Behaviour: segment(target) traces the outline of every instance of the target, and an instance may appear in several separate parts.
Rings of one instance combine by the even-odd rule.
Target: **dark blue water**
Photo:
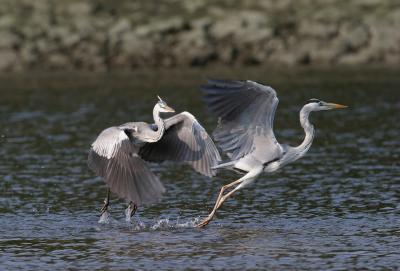
[[[303,270],[398,269],[400,265],[400,118],[400,78],[395,70],[372,69],[273,71],[255,68],[248,70],[139,71],[127,74],[21,74],[0,76],[0,263],[3,270],[128,269],[234,269]],[[158,94],[178,111],[188,110],[195,115],[210,132],[215,126],[215,121],[202,104],[197,89],[205,76],[251,79],[272,85],[277,91],[280,99],[275,121],[275,128],[278,141],[295,145],[301,143],[303,132],[298,121],[298,112],[305,101],[313,97],[349,105],[349,109],[313,113],[311,120],[317,129],[316,138],[307,156],[272,175],[263,175],[252,185],[240,191],[223,205],[213,222],[203,229],[193,228],[194,223],[208,214],[222,185],[235,180],[239,175],[224,170],[213,181],[195,173],[188,166],[171,164],[151,165],[168,190],[161,203],[141,208],[132,222],[126,222],[124,212],[127,204],[113,196],[107,223],[99,223],[99,213],[106,191],[103,181],[95,176],[86,166],[87,150],[101,129],[129,121],[151,121],[151,111]]]

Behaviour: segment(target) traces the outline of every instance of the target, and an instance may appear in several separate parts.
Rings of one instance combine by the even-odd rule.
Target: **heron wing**
[[[123,129],[116,127],[112,127],[103,131],[93,143],[90,150],[88,158],[88,166],[100,176],[104,178],[107,186],[120,197],[128,201],[132,201],[139,205],[151,203],[159,200],[165,190],[162,184],[156,176],[151,171],[143,160],[137,155],[138,147],[133,144]]]
[[[201,89],[204,95],[204,101],[212,112],[219,118],[218,125],[213,134],[214,138],[223,151],[233,160],[237,160],[253,151],[257,148],[256,154],[260,153],[258,158],[266,162],[281,156],[282,150],[274,135],[273,128],[273,122],[276,109],[279,101],[273,88],[251,81],[208,80],[207,84],[202,86]]]
[[[216,166],[221,159],[218,151],[209,135],[196,119],[194,116],[187,112],[183,112],[165,120],[164,119],[165,131],[163,136],[159,141],[152,143],[147,143],[142,147],[140,148],[139,155],[145,160],[155,162],[159,162],[167,160],[179,162],[184,162],[190,164],[195,170],[204,175],[209,176],[215,175],[215,171],[210,168]]]

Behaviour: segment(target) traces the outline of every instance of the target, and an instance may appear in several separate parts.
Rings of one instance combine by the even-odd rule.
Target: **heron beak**
[[[168,106],[165,106],[165,108],[168,112],[173,113],[176,111],[172,108]]]
[[[341,109],[349,107],[344,105],[333,103],[326,103],[326,107],[327,106],[331,109]]]

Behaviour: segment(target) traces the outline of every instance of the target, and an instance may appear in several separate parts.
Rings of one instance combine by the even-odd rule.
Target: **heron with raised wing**
[[[220,157],[218,151],[210,137],[193,115],[187,112],[183,112],[166,119],[161,118],[160,113],[171,113],[175,111],[165,103],[159,96],[158,101],[153,110],[154,125],[143,122],[130,122],[103,130],[91,146],[88,158],[88,165],[95,173],[103,178],[107,187],[107,196],[101,210],[101,214],[107,211],[111,191],[129,202],[128,215],[132,216],[139,205],[148,204],[159,201],[165,189],[159,179],[150,169],[145,161],[160,162],[167,160],[186,163],[192,166],[197,172],[210,177],[215,174],[215,170],[210,169],[218,164]]]
[[[271,173],[304,156],[311,146],[315,132],[314,126],[309,122],[309,116],[312,111],[318,111],[345,108],[346,106],[333,103],[329,103],[315,99],[309,100],[300,111],[300,123],[305,132],[305,138],[299,146],[295,147],[279,144],[275,137],[273,130],[273,121],[278,102],[277,94],[273,88],[251,81],[208,80],[207,84],[201,87],[206,105],[218,118],[218,125],[213,133],[214,139],[222,150],[223,150],[232,161],[213,167],[213,169],[224,168],[242,172],[244,176],[222,187],[213,209],[209,215],[196,226],[201,227],[207,225],[213,218],[217,210],[227,198],[240,189],[251,183],[263,172]],[[228,192],[224,193],[227,189],[232,189]]]

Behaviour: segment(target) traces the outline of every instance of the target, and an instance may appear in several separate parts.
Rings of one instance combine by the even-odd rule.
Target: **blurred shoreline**
[[[46,81],[48,86],[57,85],[62,81],[64,90],[69,92],[69,86],[78,86],[84,87],[96,85],[103,89],[110,81],[114,85],[118,85],[129,91],[132,85],[147,87],[152,86],[156,91],[171,87],[167,84],[173,78],[181,85],[200,85],[210,78],[215,78],[245,80],[251,80],[277,87],[275,83],[284,82],[289,86],[292,82],[295,86],[301,77],[301,83],[313,85],[315,81],[340,82],[345,85],[361,82],[385,82],[389,84],[400,80],[399,74],[400,66],[385,66],[381,65],[359,66],[344,65],[330,66],[315,66],[311,65],[305,66],[292,66],[288,67],[268,65],[248,66],[209,65],[197,67],[171,67],[167,69],[163,67],[139,67],[132,70],[91,71],[87,70],[63,70],[59,69],[49,70],[34,69],[28,72],[22,71],[0,72],[0,79],[3,86],[0,90],[6,90],[5,86],[11,83],[19,87],[14,89],[22,90],[26,89],[39,90],[43,87],[37,83]]]
[[[394,67],[400,63],[400,1],[361,0],[345,1],[341,0],[255,1],[212,1],[204,0],[182,1],[131,1],[123,0],[114,2],[102,0],[98,1],[4,0],[0,2],[0,72],[13,72],[37,70],[46,71],[127,71],[142,68],[196,67],[209,66],[275,66],[288,67],[315,66],[320,67],[369,65]]]

